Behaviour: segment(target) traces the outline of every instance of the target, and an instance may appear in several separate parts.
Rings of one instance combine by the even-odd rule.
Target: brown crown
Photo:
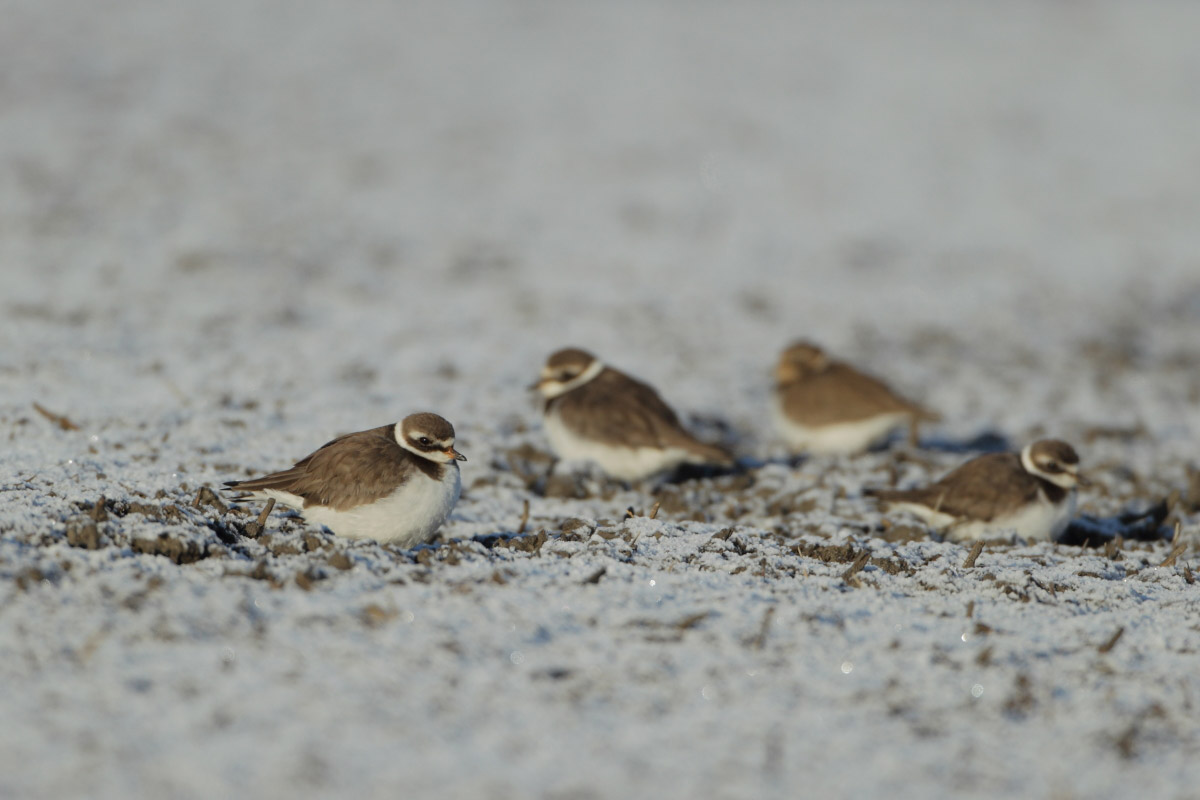
[[[405,417],[402,423],[402,432],[407,437],[418,435],[426,436],[435,441],[448,442],[453,441],[455,437],[455,430],[451,423],[439,415],[428,412],[420,412]]]
[[[564,348],[555,352],[547,359],[546,366],[551,369],[560,369],[568,367],[578,367],[585,368],[595,360],[594,356],[589,352],[579,348]]]

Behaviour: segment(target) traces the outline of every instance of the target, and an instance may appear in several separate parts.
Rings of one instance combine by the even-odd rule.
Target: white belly
[[[959,521],[948,515],[913,503],[894,503],[890,510],[908,512],[918,517],[950,539],[956,541],[968,541],[1005,535],[1013,533],[1028,541],[1057,539],[1066,529],[1075,513],[1077,497],[1075,492],[1070,492],[1062,503],[1055,505],[1039,493],[1039,500],[1023,507],[1014,513],[986,522],[977,520]]]
[[[299,510],[308,522],[327,527],[335,534],[349,538],[367,538],[390,543],[406,548],[430,541],[457,502],[461,492],[461,476],[456,464],[450,464],[445,470],[442,480],[434,480],[423,474],[416,474],[389,496],[374,502],[343,511],[321,506],[303,507],[303,499],[290,493],[271,490],[255,494],[261,497],[271,497],[279,502]]]
[[[811,427],[799,424],[784,415],[778,394],[772,400],[772,411],[777,431],[793,452],[807,452],[817,454],[852,454],[862,452],[884,439],[894,430],[907,424],[910,416],[903,412],[879,415],[858,421]]]
[[[1013,533],[1027,541],[1056,540],[1066,529],[1075,513],[1077,495],[1072,491],[1056,506],[1040,495],[1037,502],[1029,504],[1012,514],[985,523],[976,521],[955,525],[946,531],[947,537],[961,541],[966,541]]]
[[[596,464],[607,474],[620,480],[636,481],[677,466],[692,459],[692,454],[680,448],[635,448],[606,445],[577,435],[568,429],[557,412],[551,411],[544,416],[544,428],[551,447],[560,459],[570,462],[591,462]]]

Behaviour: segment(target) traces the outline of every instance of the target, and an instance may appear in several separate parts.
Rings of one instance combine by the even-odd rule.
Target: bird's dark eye
[[[570,371],[564,371],[559,374],[558,379],[561,382],[566,382],[572,379],[575,375]]]
[[[1056,462],[1051,461],[1043,465],[1042,469],[1047,472],[1054,473],[1058,473],[1063,471],[1062,467]]]
[[[422,446],[431,446],[431,441],[428,437],[420,437],[419,442]]]

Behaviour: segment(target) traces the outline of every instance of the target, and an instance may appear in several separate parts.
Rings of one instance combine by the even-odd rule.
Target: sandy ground
[[[1023,3],[1000,14],[953,4],[360,3],[304,9],[288,2],[0,2],[0,530],[0,797],[423,796],[515,798],[889,796],[1192,797],[1200,781],[1197,560],[1200,421],[1200,53],[1194,4]],[[336,434],[382,424],[426,408],[454,421],[464,454],[464,496],[438,544],[409,552],[337,539],[278,512],[257,540],[242,535],[258,509],[195,501],[200,488],[285,466]],[[967,567],[967,549],[877,513],[863,487],[930,480],[971,455],[971,443],[1021,444],[1044,434],[1073,440],[1097,486],[1081,497],[1081,514],[1108,520],[1170,500],[1161,533],[1178,539],[1089,546],[995,542]],[[546,448],[526,386],[553,348],[581,344],[657,386],[699,432],[737,448],[741,472],[627,489],[588,476],[543,478]],[[779,349],[797,335],[817,339],[945,415],[921,442],[851,459],[786,460],[767,422],[768,371]]]

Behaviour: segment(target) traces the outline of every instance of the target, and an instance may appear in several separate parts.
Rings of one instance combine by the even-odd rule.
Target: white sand
[[[862,486],[928,480],[965,457],[948,452],[763,466],[741,492],[720,481],[680,486],[705,523],[682,512],[618,523],[626,507],[652,504],[644,490],[573,500],[533,496],[508,466],[513,447],[544,446],[525,387],[551,349],[577,343],[657,385],[686,418],[726,421],[744,458],[779,456],[767,424],[767,373],[777,351],[794,336],[811,336],[945,414],[932,439],[956,442],[995,430],[1017,444],[1047,433],[1074,440],[1099,487],[1081,498],[1084,513],[1107,516],[1184,487],[1200,446],[1200,62],[1198,5],[1031,3],[998,9],[945,4],[350,3],[308,8],[284,1],[0,3],[0,519],[0,797],[416,796],[513,798],[894,796],[1191,797],[1199,784],[1200,592],[1186,582],[1200,523],[1184,511],[1185,555],[1166,568],[1167,543],[1128,550],[1122,562],[1066,545],[991,547],[967,570],[965,547],[928,540],[893,545],[869,534],[881,521]],[[190,503],[197,487],[285,466],[337,433],[383,424],[428,408],[457,424],[466,491],[443,536],[464,541],[423,551],[421,559],[318,535],[325,550],[284,554],[247,540],[225,548]],[[183,507],[173,522],[134,513],[100,523],[101,550],[69,547],[65,528],[99,497]],[[843,564],[800,554],[795,548],[850,543],[913,574],[867,566],[848,586]],[[550,538],[537,555],[470,540],[515,530],[525,499]],[[184,566],[131,547],[162,532],[217,555]],[[310,528],[278,514],[269,523],[273,549],[302,549]],[[32,409],[35,400],[80,426],[63,432]],[[607,524],[558,537],[570,517]]]

